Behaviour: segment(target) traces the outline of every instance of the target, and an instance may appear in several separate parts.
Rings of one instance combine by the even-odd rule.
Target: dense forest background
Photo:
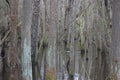
[[[0,80],[120,80],[120,35],[120,0],[62,0],[0,0]]]

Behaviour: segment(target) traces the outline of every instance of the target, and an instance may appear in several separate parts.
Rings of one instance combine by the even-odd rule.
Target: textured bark
[[[18,80],[18,62],[17,57],[18,59],[17,45],[17,31],[18,17],[18,0],[12,0],[11,3],[11,7],[10,5],[11,10],[10,19],[10,32],[11,30],[10,35],[10,57],[9,55],[10,63],[10,73],[9,80]]]
[[[48,41],[49,41],[48,44],[48,50],[46,60],[47,58],[47,63],[46,70],[47,68],[46,72],[47,70],[46,74],[50,74],[50,72],[53,72],[53,74],[51,74],[51,78],[56,79],[55,75],[56,73],[56,58],[55,60],[56,56],[55,58],[56,52],[56,34],[57,20],[57,1],[59,0],[46,0],[46,2],[48,5],[46,5],[46,7],[47,11],[45,12],[47,12],[46,15],[46,17],[49,19],[46,19],[47,24],[46,22],[47,27],[48,31],[47,29],[48,33],[47,31]],[[48,7],[49,6],[49,9]]]
[[[1,53],[1,48],[0,50],[0,80],[3,80],[3,59]]]
[[[22,52],[21,57],[22,61],[21,65],[22,63],[22,80],[32,80],[32,71],[31,56],[31,27],[32,13],[32,5],[31,7],[32,3],[32,0],[23,0],[23,7],[22,11],[23,9],[22,17],[22,21],[21,32],[22,36],[21,34],[22,38],[21,36],[22,41],[21,45],[22,43]]]
[[[119,11],[120,7],[120,0],[114,0],[113,3],[113,22],[112,26],[113,24],[112,33],[112,54],[114,54],[114,59],[113,57],[114,63],[115,74],[117,75],[117,80],[120,80],[120,35],[119,37],[120,31],[119,32],[120,28],[120,9]]]
[[[38,40],[38,31],[39,23],[39,19],[40,5],[40,0],[34,0],[33,3],[33,8],[32,19],[32,23],[31,34],[32,32],[31,37],[31,44],[32,48],[31,46],[32,60],[32,70],[33,80],[37,80],[36,77],[37,77],[36,72],[36,62],[38,62],[34,59],[36,59],[37,48]]]
[[[67,14],[68,18],[67,16],[68,20],[68,21],[66,25],[67,25],[68,31],[68,45],[70,42],[70,55],[69,53],[70,59],[70,64],[69,67],[70,65],[69,70],[70,79],[72,79],[74,74],[74,53],[75,55],[74,49],[75,45],[74,44],[74,40],[75,34],[74,33],[75,29],[74,26],[75,28],[74,24],[75,16],[74,12],[74,8],[75,4],[74,5],[75,1],[76,0],[69,0],[68,3],[67,11],[68,9]]]
[[[63,76],[63,66],[64,68],[63,63],[63,56],[64,50],[63,39],[62,35],[64,35],[64,32],[61,31],[64,31],[64,19],[63,21],[64,17],[63,19],[64,15],[63,17],[63,11],[62,13],[63,9],[64,1],[63,0],[60,1],[58,0],[57,5],[58,5],[57,8],[57,21],[56,25],[57,23],[56,33],[57,37],[56,38],[56,67],[57,71],[56,69],[57,73],[57,80],[62,80],[63,78],[62,74]],[[61,2],[63,1],[63,3]]]
[[[75,34],[70,34],[75,36],[73,36],[74,42],[74,80],[79,80],[80,79],[79,74],[80,76],[79,72],[79,68],[80,66],[79,67],[80,63],[80,48],[79,47],[80,43],[79,45],[80,41],[79,43],[80,35],[79,37],[80,32],[78,32],[76,26],[77,28],[76,23],[76,22],[80,12],[81,12],[80,8],[81,4],[81,0],[74,0],[73,9],[73,23],[74,21],[73,26],[73,33]],[[72,37],[71,36],[71,38],[72,38]]]
[[[49,49],[47,50],[51,53],[50,54],[49,58],[51,58],[50,62],[51,61],[49,65],[49,68],[55,68],[56,64],[55,66],[56,62],[55,61],[55,57],[56,53],[55,55],[56,49],[56,44],[55,46],[56,42],[56,34],[57,20],[57,0],[50,0],[50,15],[49,13],[50,17],[49,29],[48,27],[49,31],[48,36],[49,43],[48,43],[49,45]],[[51,64],[52,64],[52,65],[51,66]]]

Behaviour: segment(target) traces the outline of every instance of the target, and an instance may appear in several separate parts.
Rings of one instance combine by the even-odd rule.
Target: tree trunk
[[[32,71],[31,56],[31,22],[32,16],[31,18],[32,14],[31,15],[32,11],[32,0],[23,0],[23,7],[22,22],[21,32],[22,36],[21,34],[22,38],[21,36],[22,40],[22,44],[21,42],[22,46],[22,54],[21,55],[22,61],[21,65],[22,63],[22,79],[25,80],[32,80]]]
[[[33,79],[33,80],[37,80],[36,77],[37,77],[36,74],[36,59],[35,61],[36,57],[37,50],[38,38],[38,32],[39,22],[39,18],[40,4],[40,0],[34,0],[33,4],[33,8],[32,19],[32,25],[31,34],[32,32],[31,37],[31,45],[32,59],[32,69],[33,73],[32,71]]]
[[[10,35],[10,58],[9,56],[10,62],[10,73],[9,80],[18,80],[18,63],[17,56],[18,58],[17,45],[17,31],[18,17],[18,0],[12,0],[11,3],[10,9],[11,8],[10,20],[11,18],[10,23],[10,32],[11,30]]]
[[[117,77],[117,80],[120,80],[120,9],[119,11],[120,7],[120,0],[114,0],[113,3],[113,22],[112,35],[112,53],[114,56],[113,61],[114,59],[114,67],[115,73]]]

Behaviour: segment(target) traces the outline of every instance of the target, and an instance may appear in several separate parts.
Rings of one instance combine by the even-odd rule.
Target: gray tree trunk
[[[10,63],[10,73],[9,80],[18,80],[18,58],[17,43],[17,31],[18,17],[18,0],[11,0],[10,5],[11,3],[10,9],[11,7],[10,20],[10,32],[11,30],[10,35],[10,57],[9,55]]]
[[[31,34],[32,32],[31,37],[31,46],[32,60],[32,70],[33,80],[37,80],[36,77],[37,77],[36,70],[36,62],[38,62],[34,59],[36,59],[37,50],[38,38],[38,34],[39,20],[39,16],[40,12],[39,14],[40,10],[40,0],[34,0],[33,3],[33,10],[32,17],[32,21]]]
[[[111,22],[113,22],[112,26],[113,24],[112,33],[112,53],[114,56],[113,61],[114,59],[114,65],[115,73],[117,76],[117,80],[120,80],[120,9],[119,11],[120,7],[120,0],[114,0],[113,3],[113,21]]]
[[[25,80],[32,80],[32,70],[31,55],[31,24],[32,16],[31,18],[32,14],[32,0],[23,0],[23,9],[22,14],[23,12],[22,17],[22,23],[21,32],[22,36],[21,34],[22,38],[22,44],[21,42],[22,46],[22,54],[21,55],[22,61],[21,65],[22,63],[22,79]]]

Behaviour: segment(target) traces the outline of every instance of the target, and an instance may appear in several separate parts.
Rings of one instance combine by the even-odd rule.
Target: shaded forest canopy
[[[120,12],[119,7],[120,9],[120,0],[61,0],[0,0],[0,80],[120,80],[120,72],[119,67],[120,69],[119,61],[120,63],[119,54],[120,56],[119,47],[120,49],[119,43],[120,39],[119,34],[120,20],[119,16]]]

